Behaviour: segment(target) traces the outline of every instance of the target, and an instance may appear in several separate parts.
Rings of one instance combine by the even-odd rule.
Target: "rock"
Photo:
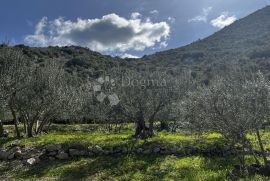
[[[62,146],[63,145],[57,144],[51,144],[47,146],[46,149],[47,152],[52,152],[61,150]]]
[[[108,148],[108,150],[109,154],[113,154],[114,152],[114,148],[110,147],[112,148]]]
[[[103,152],[103,149],[99,146],[97,144],[94,148],[94,151],[98,152],[96,153]]]
[[[39,159],[37,158],[29,158],[28,160],[27,158],[27,163],[30,165],[34,165],[38,163],[39,161]]]
[[[249,175],[253,175],[259,172],[261,166],[257,164],[253,164],[249,166],[248,166],[247,170],[248,168],[248,171]]]
[[[171,151],[172,154],[177,154],[179,151],[180,150],[176,147],[172,147],[170,151]]]
[[[50,158],[45,154],[43,154],[39,156],[39,159],[42,160],[48,160]]]
[[[96,154],[100,154],[103,153],[103,150],[100,146],[96,145],[93,147],[88,147],[88,150]]]
[[[151,150],[149,149],[144,150],[142,153],[145,154],[150,154],[151,152]]]
[[[164,146],[160,147],[160,150],[166,150],[166,148],[167,147]]]
[[[71,157],[78,156],[87,156],[89,153],[85,150],[70,149],[69,150],[69,154]]]
[[[166,155],[172,153],[168,150],[162,150],[161,149],[160,154]]]
[[[8,160],[11,160],[15,158],[15,154],[14,153],[11,153],[10,155],[9,153]]]
[[[47,158],[51,161],[54,161],[55,159],[55,157],[49,157]]]
[[[127,153],[128,151],[129,150],[125,147],[122,148],[122,153]]]
[[[113,153],[118,153],[122,152],[122,151],[121,147],[116,147],[113,149]]]
[[[3,150],[0,150],[0,160],[7,160],[9,155],[9,153]]]
[[[69,158],[69,155],[68,154],[64,152],[61,152],[57,154],[56,157],[56,158],[61,160],[65,160]]]
[[[11,146],[19,146],[20,142],[21,141],[17,139],[15,140],[11,143]]]
[[[14,153],[15,157],[16,158],[20,158],[24,155],[23,154],[21,150],[18,150]]]
[[[3,131],[3,137],[6,137],[6,139],[9,135],[9,131],[5,129]]]
[[[155,153],[159,153],[161,149],[158,147],[157,147],[153,149],[154,154]]]
[[[46,155],[50,156],[54,156],[57,155],[58,152],[56,151],[51,151],[53,152],[50,152]]]
[[[69,147],[69,149],[83,150],[86,150],[86,147],[82,144],[78,142],[73,142],[75,143],[71,143]]]
[[[270,166],[264,166],[266,167],[261,167],[258,172],[260,172],[258,173],[264,176],[270,176]]]
[[[138,148],[136,152],[138,153],[142,153],[143,151],[143,149],[142,148]]]
[[[15,147],[9,150],[10,157],[12,157],[11,154],[15,155],[14,156],[14,157],[19,158],[23,157],[21,156],[23,155],[20,147]]]

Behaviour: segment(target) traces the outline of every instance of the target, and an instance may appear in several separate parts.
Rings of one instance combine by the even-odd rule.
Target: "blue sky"
[[[0,40],[4,40],[8,39],[12,44],[26,44],[30,46],[69,45],[77,45],[86,47],[105,54],[124,56],[139,56],[182,46],[209,35],[239,19],[269,4],[270,0],[23,0],[1,0],[0,5]]]

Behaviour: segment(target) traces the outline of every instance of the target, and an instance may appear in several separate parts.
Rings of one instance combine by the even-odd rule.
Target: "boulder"
[[[27,162],[26,160],[27,164],[32,165],[34,165],[38,163],[39,161],[39,159],[37,158],[29,158],[28,160],[27,158]]]
[[[64,152],[61,152],[57,154],[56,157],[56,158],[61,160],[65,160],[69,158],[69,155],[68,154]]]
[[[61,150],[62,146],[63,145],[57,144],[51,144],[47,146],[46,149],[47,152],[53,152]]]
[[[71,157],[78,156],[86,156],[90,154],[85,150],[70,149],[69,150],[69,154]]]

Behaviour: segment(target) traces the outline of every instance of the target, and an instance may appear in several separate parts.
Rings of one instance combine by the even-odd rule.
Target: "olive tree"
[[[173,96],[170,103],[166,105],[164,109],[160,111],[157,117],[158,120],[160,120],[160,130],[168,130],[175,131],[179,128],[185,128],[187,123],[184,121],[185,113],[185,106],[184,102],[189,92],[197,88],[197,81],[196,79],[192,77],[191,72],[190,70],[182,70],[181,72],[176,75],[174,75],[174,79],[173,77],[175,83],[173,87],[175,91],[178,91]]]
[[[16,136],[19,138],[20,137],[20,133],[18,127],[18,117],[16,109],[17,102],[16,101],[16,95],[25,89],[25,82],[28,80],[30,72],[29,67],[29,63],[21,51],[13,49],[13,48],[7,46],[0,48],[0,81],[1,105],[2,111],[6,111],[8,110],[11,112],[14,122]]]
[[[80,96],[79,89],[77,89],[68,83],[67,76],[64,69],[57,62],[57,60],[52,61],[48,61],[43,64],[39,64],[34,67],[31,75],[25,85],[27,87],[17,95],[17,103],[18,111],[22,117],[28,137],[32,137],[34,132],[36,134],[40,134],[45,125],[49,123],[53,119],[60,116],[64,116],[67,111],[76,111],[76,103],[80,103]]]
[[[123,113],[128,120],[134,121],[135,125],[135,137],[146,138],[154,136],[154,122],[158,116],[159,113],[176,98],[177,92],[174,86],[175,86],[176,82],[174,78],[165,72],[157,72],[145,71],[141,72],[135,71],[125,71],[121,76],[121,84],[117,86],[117,95],[119,96],[120,104]]]
[[[110,70],[110,73],[101,72],[97,73],[99,76],[95,78],[89,77],[84,85],[87,87],[87,91],[84,91],[83,101],[84,106],[83,107],[82,114],[89,119],[96,123],[104,124],[107,131],[111,131],[113,125],[117,125],[119,123],[123,123],[123,119],[122,110],[118,103],[119,103],[119,99],[115,93],[113,89],[115,88],[116,81],[118,74],[118,69],[113,69]]]
[[[259,163],[250,140],[247,136],[247,134],[255,132],[260,146],[265,165],[267,164],[267,161],[259,130],[260,130],[265,122],[268,121],[269,115],[269,97],[270,91],[269,86],[269,82],[264,79],[261,73],[254,75],[252,74],[246,75],[242,72],[238,73],[232,72],[234,73],[226,77],[220,77],[215,79],[210,86],[201,88],[200,87],[197,91],[190,94],[187,100],[186,105],[187,118],[193,130],[204,131],[213,131],[222,134],[230,144],[241,148],[240,158],[241,164],[245,165],[244,152],[245,149],[249,149],[251,153],[253,153],[256,162]]]
[[[243,109],[245,110],[246,119],[251,123],[252,132],[254,132],[257,138],[262,157],[263,157],[264,164],[265,166],[269,164],[267,158],[266,153],[262,139],[261,132],[260,134],[261,131],[264,127],[264,125],[269,123],[270,113],[270,83],[264,76],[261,72],[259,72],[253,76],[243,85],[246,90],[246,93],[242,96],[244,96],[245,101],[243,105]]]

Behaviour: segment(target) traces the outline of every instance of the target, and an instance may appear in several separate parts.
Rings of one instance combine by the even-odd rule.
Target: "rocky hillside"
[[[155,54],[143,57],[143,60],[159,65],[161,64],[170,67],[186,67],[190,68],[194,71],[202,72],[205,75],[210,73],[208,72],[219,71],[233,64],[241,64],[243,67],[248,68],[259,69],[267,73],[270,71],[270,20],[270,5],[244,18],[237,21],[231,25],[202,40],[199,40],[186,46],[162,52],[155,53]]]
[[[229,68],[236,64],[240,64],[243,68],[251,70],[260,70],[269,75],[270,75],[270,5],[244,18],[237,21],[231,25],[202,40],[199,40],[186,46],[161,52],[146,56],[140,59],[122,59],[118,57],[114,57],[103,55],[97,52],[94,52],[86,48],[72,46],[68,47],[58,47],[32,48],[22,45],[18,45],[14,47],[23,51],[26,56],[37,62],[42,62],[48,59],[55,59],[63,62],[66,68],[70,73],[78,75],[81,77],[93,76],[97,76],[98,72],[108,70],[113,67],[118,66],[130,69],[138,69],[142,67],[148,67],[152,69],[161,68],[165,68],[179,73],[182,69],[191,69],[193,76],[198,78],[205,82],[209,82],[214,75],[221,72],[226,73]]]

